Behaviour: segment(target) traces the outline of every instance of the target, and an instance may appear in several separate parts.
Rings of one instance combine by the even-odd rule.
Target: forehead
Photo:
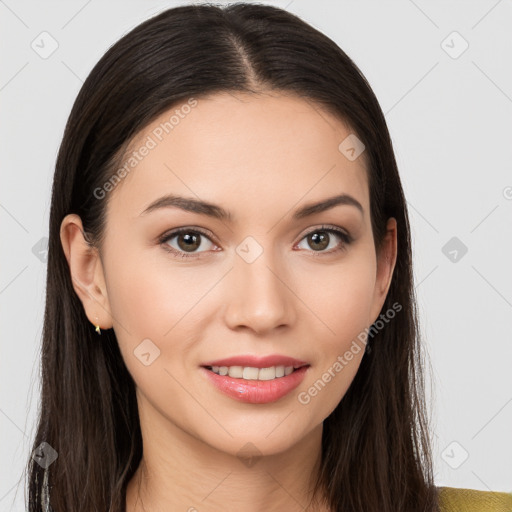
[[[351,129],[342,121],[311,101],[292,95],[274,92],[256,95],[221,93],[184,101],[172,107],[140,132],[132,141],[122,161],[125,171],[111,198],[116,210],[120,208],[131,218],[137,217],[149,203],[165,193],[180,194],[240,208],[248,215],[261,214],[263,208],[275,208],[280,204],[287,209],[301,200],[308,202],[336,193],[348,193],[356,197],[368,211],[367,180],[364,153],[356,160],[349,160],[338,146],[352,134]]]

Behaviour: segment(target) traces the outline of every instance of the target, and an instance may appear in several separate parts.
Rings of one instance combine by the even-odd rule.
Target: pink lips
[[[245,355],[209,361],[201,365],[201,371],[205,376],[217,389],[233,399],[246,403],[259,404],[274,402],[287,395],[302,382],[310,366],[307,362],[286,356],[278,355],[271,355],[262,357]],[[230,377],[229,375],[222,376],[213,372],[208,368],[214,366],[237,366],[259,368],[266,368],[274,366],[294,366],[294,370],[291,374],[271,380],[264,381]]]

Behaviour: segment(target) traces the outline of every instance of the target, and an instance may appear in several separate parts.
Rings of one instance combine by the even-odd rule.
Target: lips
[[[301,360],[287,356],[276,354],[264,356],[244,355],[234,356],[222,359],[208,361],[201,364],[202,367],[223,366],[229,367],[232,366],[237,366],[259,368],[268,368],[274,366],[292,366],[295,368],[299,368],[310,364]]]
[[[225,375],[220,375],[213,372],[206,368],[200,368],[200,371],[204,378],[223,394],[237,401],[252,404],[266,404],[276,402],[288,395],[301,384],[309,370],[310,366],[306,365],[299,368],[284,376],[270,380],[246,380],[242,378],[235,378]]]

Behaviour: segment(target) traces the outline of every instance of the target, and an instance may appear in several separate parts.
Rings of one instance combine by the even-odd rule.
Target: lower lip
[[[219,375],[202,366],[201,369],[218,389],[230,397],[242,402],[257,404],[268,403],[274,402],[285,396],[298,386],[302,382],[309,367],[305,366],[296,370],[289,375],[266,381],[254,380],[248,380]]]

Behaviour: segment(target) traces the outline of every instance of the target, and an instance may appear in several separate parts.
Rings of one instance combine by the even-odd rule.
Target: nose
[[[295,319],[294,296],[287,278],[288,273],[284,270],[275,266],[267,255],[272,251],[266,251],[255,261],[249,263],[237,257],[230,276],[228,300],[225,310],[225,321],[230,328],[236,330],[247,328],[260,335],[268,333],[278,327],[291,326]]]

